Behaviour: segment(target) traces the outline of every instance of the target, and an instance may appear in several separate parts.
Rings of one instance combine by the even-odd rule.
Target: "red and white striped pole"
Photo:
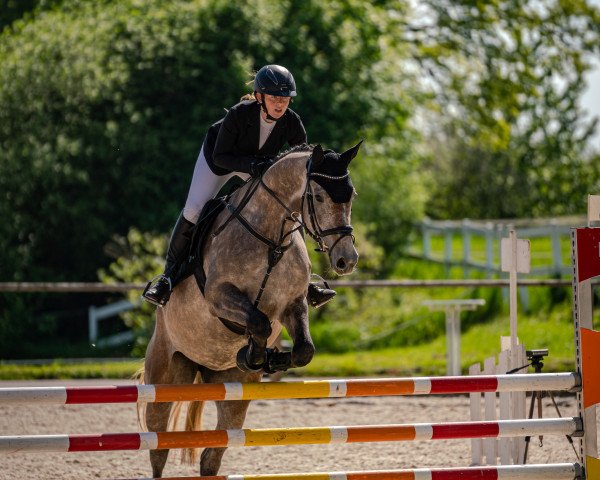
[[[112,450],[146,450],[184,448],[208,448],[316,444],[432,440],[471,438],[491,438],[543,435],[580,435],[582,426],[580,417],[519,420],[506,420],[491,422],[426,423],[395,425],[318,427],[198,431],[171,432],[116,433],[92,435],[66,435],[10,436],[0,437],[0,453],[43,452],[105,451]]]
[[[60,404],[134,403],[150,402],[245,400],[270,399],[353,397],[370,396],[451,394],[481,392],[538,391],[577,391],[580,387],[580,377],[574,373],[545,373],[541,374],[528,374],[480,376],[401,378],[302,381],[294,382],[201,384],[191,385],[140,385],[93,387],[60,387],[4,388],[0,389],[0,404],[23,404],[27,403]]]
[[[564,464],[536,464],[521,466],[480,467],[458,468],[429,468],[351,472],[309,473],[249,475],[178,477],[163,478],[162,480],[457,480],[570,480],[582,478],[581,466],[577,464],[564,463]],[[121,479],[124,480],[159,480],[148,478],[138,478],[136,479]]]

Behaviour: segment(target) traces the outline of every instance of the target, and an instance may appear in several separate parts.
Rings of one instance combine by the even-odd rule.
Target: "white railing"
[[[134,336],[131,330],[124,331],[101,339],[98,338],[98,325],[100,321],[114,316],[120,313],[138,307],[127,300],[122,300],[105,306],[98,307],[91,305],[88,310],[89,342],[99,347],[106,347],[120,345],[128,341],[133,340]]]
[[[412,252],[412,254],[424,259],[440,263],[449,266],[459,265],[467,270],[472,268],[486,272],[490,275],[501,271],[499,261],[499,249],[500,239],[507,236],[509,230],[514,228],[520,238],[549,238],[551,242],[551,255],[548,264],[534,266],[531,271],[531,275],[540,275],[567,276],[571,274],[571,268],[568,262],[563,262],[563,251],[562,244],[569,245],[571,228],[575,226],[584,226],[586,217],[566,217],[549,219],[474,221],[466,218],[461,221],[435,221],[426,218],[420,225],[422,236],[422,252]],[[474,259],[472,244],[473,237],[483,237],[485,246],[484,260]],[[443,238],[444,246],[442,255],[435,254],[432,249],[432,238],[437,236]],[[461,242],[461,253],[458,257],[453,251],[453,239],[458,236]]]

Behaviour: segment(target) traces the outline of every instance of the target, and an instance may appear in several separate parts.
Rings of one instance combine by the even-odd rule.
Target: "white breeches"
[[[248,174],[236,172],[220,176],[214,174],[206,161],[202,147],[196,162],[190,187],[185,205],[183,211],[183,216],[192,223],[196,223],[203,208],[207,201],[214,197],[220,189],[232,176],[237,175],[244,179],[248,178]]]

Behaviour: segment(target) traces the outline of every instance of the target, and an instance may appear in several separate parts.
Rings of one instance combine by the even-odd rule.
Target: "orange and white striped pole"
[[[581,431],[581,419],[577,417],[518,420],[505,420],[494,422],[484,422],[427,423],[394,425],[310,427],[296,428],[216,430],[212,431],[119,433],[91,435],[72,435],[10,436],[0,437],[0,453],[101,451],[120,450],[140,450],[263,446],[348,443],[427,440],[436,440],[470,438],[490,438],[544,435],[578,435]]]
[[[574,391],[580,389],[581,380],[576,373],[544,373],[542,374],[526,374],[482,376],[433,377],[331,380],[261,383],[237,383],[178,385],[142,385],[83,387],[56,387],[4,388],[0,389],[0,404],[23,404],[27,403],[60,404],[78,404],[195,401],[249,400],[267,399],[332,398],[371,396],[426,395],[483,392],[528,391]]]
[[[309,473],[217,476],[177,477],[162,478],[161,480],[454,480],[458,479],[468,480],[570,480],[582,478],[581,468],[579,464],[564,463],[562,464],[535,464],[519,466],[478,467],[458,468],[429,468],[351,472]],[[124,480],[158,480],[149,478],[138,478],[136,479],[121,479]]]

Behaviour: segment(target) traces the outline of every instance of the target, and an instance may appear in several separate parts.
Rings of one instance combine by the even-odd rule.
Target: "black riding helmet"
[[[254,82],[254,92],[276,96],[289,97],[296,97],[296,87],[294,79],[291,73],[283,66],[273,64],[264,66],[257,72]]]

